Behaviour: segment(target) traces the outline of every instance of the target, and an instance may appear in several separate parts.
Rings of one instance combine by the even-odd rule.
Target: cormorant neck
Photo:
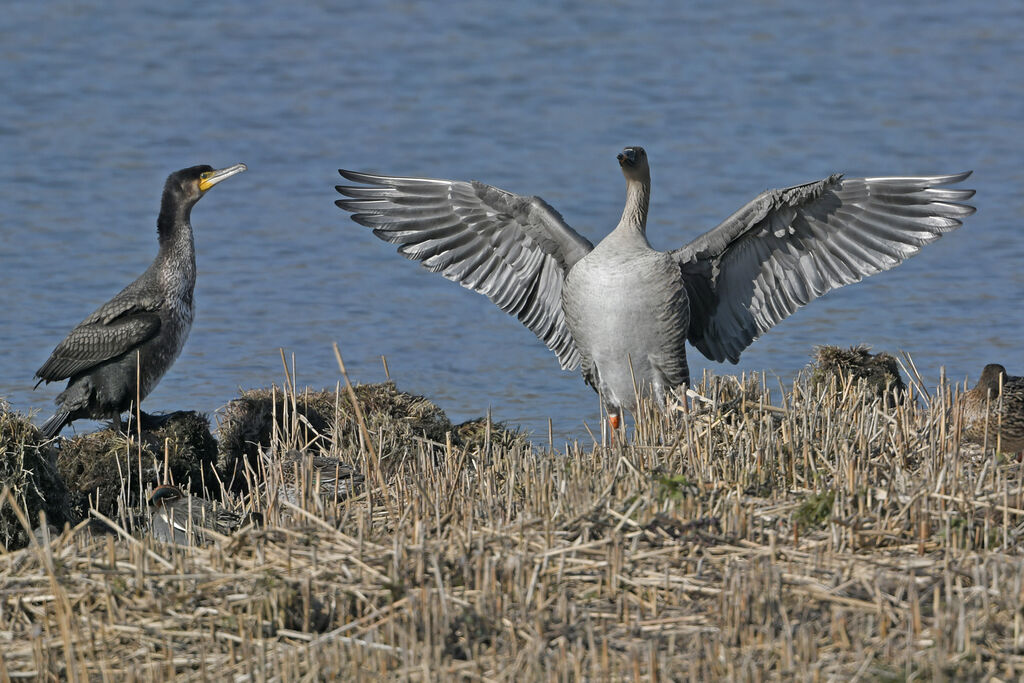
[[[619,225],[620,228],[627,228],[645,236],[646,225],[650,196],[650,180],[627,179],[627,193],[626,202]]]
[[[157,223],[158,231],[158,237],[161,250],[171,248],[178,239],[187,236],[191,238],[190,214],[195,202],[183,202],[169,193],[165,191]]]

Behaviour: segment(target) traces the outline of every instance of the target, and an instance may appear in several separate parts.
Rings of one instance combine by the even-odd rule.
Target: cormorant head
[[[149,505],[156,507],[182,498],[183,494],[180,489],[172,485],[161,485],[154,490],[149,500]]]
[[[208,165],[199,165],[177,171],[169,176],[165,185],[165,198],[173,197],[177,202],[193,204],[199,200],[210,188],[222,181],[247,169],[246,165],[242,163],[218,170]]]
[[[624,175],[629,180],[637,180],[649,182],[650,178],[650,174],[646,152],[641,146],[631,146],[625,148],[617,156]]]

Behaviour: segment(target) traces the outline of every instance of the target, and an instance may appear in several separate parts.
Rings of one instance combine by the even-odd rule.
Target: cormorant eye
[[[202,180],[206,180],[210,178],[213,174],[212,172],[203,172],[200,176],[201,181]]]

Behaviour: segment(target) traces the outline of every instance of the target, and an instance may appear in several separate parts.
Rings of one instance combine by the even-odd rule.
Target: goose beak
[[[201,192],[205,192],[218,183],[232,176],[247,170],[247,165],[240,163],[226,168],[214,171],[206,178],[201,179],[199,187]]]
[[[617,154],[617,159],[621,166],[632,165],[635,163],[636,153],[632,148],[628,148]]]

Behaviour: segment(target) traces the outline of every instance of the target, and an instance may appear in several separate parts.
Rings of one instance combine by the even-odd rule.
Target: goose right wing
[[[566,272],[594,246],[568,226],[554,209],[537,197],[524,197],[475,181],[470,182],[387,176],[339,170],[340,175],[360,186],[337,186],[337,191],[348,198],[335,201],[337,206],[352,213],[352,220],[371,229],[381,239],[399,245],[399,252],[411,260],[420,261],[427,269],[485,295],[506,312],[515,316],[558,356],[562,369],[575,369],[581,360],[561,309],[561,290]]]

